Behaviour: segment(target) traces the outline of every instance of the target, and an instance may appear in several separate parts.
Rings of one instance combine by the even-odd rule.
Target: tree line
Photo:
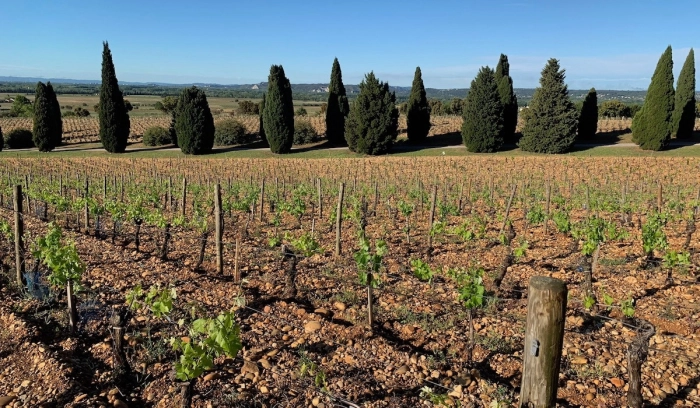
[[[591,89],[579,109],[571,100],[565,80],[565,71],[555,58],[550,59],[542,71],[539,83],[528,108],[527,116],[521,134],[516,133],[519,109],[507,56],[501,54],[496,68],[482,67],[472,81],[466,100],[457,104],[464,119],[461,134],[465,147],[472,152],[495,152],[505,144],[517,143],[521,150],[540,153],[563,153],[569,151],[577,140],[593,140],[597,130],[597,123],[600,113],[595,89]],[[350,104],[343,83],[340,65],[336,57],[333,63],[325,112],[326,138],[331,146],[348,146],[352,152],[373,155],[384,154],[390,151],[398,135],[399,109],[394,92],[372,72],[365,75],[356,98]],[[685,140],[692,136],[696,114],[694,53],[692,48],[678,78],[677,90],[673,87],[672,52],[670,45],[658,62],[644,103],[634,115],[632,126],[633,139],[642,149],[659,150],[667,146],[672,135]],[[170,140],[186,154],[204,154],[212,152],[216,130],[205,92],[194,86],[181,91],[178,97],[165,97],[159,107],[173,116],[169,132]],[[290,153],[295,137],[295,126],[291,84],[281,65],[272,65],[268,78],[268,89],[258,107],[246,106],[247,110],[259,112],[260,139],[274,154]],[[100,126],[100,141],[109,153],[125,152],[130,128],[128,108],[118,82],[108,42],[103,42],[102,81],[98,111]],[[45,85],[39,82],[33,107],[35,144],[42,151],[50,151],[59,144],[62,131],[60,108],[50,83]],[[425,141],[431,127],[430,118],[436,105],[427,99],[421,71],[417,66],[405,111],[407,120],[407,135],[409,142],[419,144]]]

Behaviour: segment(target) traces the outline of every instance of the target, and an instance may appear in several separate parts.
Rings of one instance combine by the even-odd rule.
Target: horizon
[[[514,1],[504,5],[481,0],[464,3],[450,0],[439,5],[389,1],[378,4],[361,1],[348,5],[329,4],[315,0],[293,5],[275,0],[241,6],[213,0],[202,6],[178,0],[163,5],[129,1],[105,4],[86,4],[71,0],[59,4],[47,1],[36,3],[15,2],[4,5],[5,14],[13,17],[5,24],[6,33],[21,33],[31,20],[31,34],[0,43],[0,55],[7,56],[0,65],[0,76],[85,80],[99,82],[103,39],[110,43],[119,82],[141,83],[243,85],[266,82],[270,64],[282,64],[292,84],[328,84],[333,58],[339,57],[345,84],[357,85],[367,72],[374,71],[379,79],[397,87],[410,87],[416,65],[421,67],[426,88],[443,89],[467,89],[481,66],[495,67],[501,53],[508,55],[515,89],[532,89],[538,87],[540,72],[549,58],[558,58],[567,75],[566,83],[571,90],[590,89],[632,91],[646,91],[660,55],[669,44],[673,47],[675,81],[693,43],[693,16],[700,12],[700,3],[684,0],[673,5],[640,3],[629,0],[611,3],[594,0],[584,9],[551,0],[538,2]]]

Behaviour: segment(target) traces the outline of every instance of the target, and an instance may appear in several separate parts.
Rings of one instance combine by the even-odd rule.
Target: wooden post
[[[560,361],[562,352],[567,296],[567,288],[565,283],[557,279],[546,277],[536,276],[530,279],[528,294],[528,310],[525,337],[525,346],[523,364],[523,373],[519,406],[523,408],[528,407],[537,408],[554,407],[556,399]]]
[[[637,333],[637,337],[629,345],[627,353],[629,382],[628,395],[628,405],[632,408],[642,408],[643,404],[641,368],[648,355],[649,339],[655,334],[655,327],[648,322],[644,321],[638,321],[640,329],[644,330]]]
[[[321,178],[317,178],[317,185],[318,205],[318,214],[319,220],[322,220],[323,214],[322,195]]]
[[[170,212],[173,208],[172,185],[172,176],[168,176],[168,185],[167,195],[168,197],[167,208]]]
[[[234,265],[234,282],[240,282],[241,279],[239,267],[240,239],[239,234],[236,234],[235,246]]]
[[[260,222],[263,222],[264,206],[265,183],[265,181],[264,177],[261,182],[260,203],[260,212],[259,216]]]
[[[435,211],[437,195],[437,185],[435,185],[433,189],[432,197],[431,202],[431,207],[429,221],[429,232],[428,230],[429,237],[428,248],[432,248],[432,230],[434,222],[435,215]]]
[[[336,239],[335,254],[338,258],[341,254],[341,237],[342,215],[342,206],[344,194],[344,190],[345,186],[344,183],[340,183],[337,208],[336,213]]]
[[[587,213],[590,217],[591,211],[591,206],[590,193],[590,189],[588,185],[586,185],[586,199]]]
[[[367,313],[368,320],[368,324],[370,331],[372,331],[373,323],[373,294],[372,281],[373,277],[371,271],[367,277],[367,305],[368,315]]]
[[[185,214],[186,204],[187,184],[187,179],[183,177],[183,185],[181,202],[182,202],[181,210],[181,214],[184,218]]]
[[[14,188],[13,204],[14,202],[14,233],[15,249],[16,271],[16,279],[18,286],[23,287],[23,275],[25,270],[24,265],[24,247],[23,238],[24,228],[22,214],[22,186],[17,184]]]
[[[68,309],[69,313],[69,324],[71,332],[75,332],[77,327],[77,311],[74,298],[73,297],[73,282],[69,279],[66,286],[67,296]]]
[[[660,181],[658,184],[657,207],[657,212],[661,212],[663,205],[663,193],[662,184]]]
[[[460,184],[460,188],[459,193],[457,205],[458,209],[458,214],[460,215],[462,214],[462,210],[463,192],[463,184]]]
[[[379,200],[378,183],[379,182],[375,181],[374,186],[374,203],[373,214],[376,218],[377,215],[377,212]]]
[[[110,319],[110,323],[112,327],[113,353],[114,353],[113,362],[115,373],[119,374],[123,374],[124,372],[129,370],[128,362],[126,358],[123,345],[124,329],[122,319],[118,312],[115,311]]]
[[[503,224],[501,229],[499,233],[499,238],[503,233],[508,222],[508,218],[512,203],[512,201],[515,195],[517,187],[517,183],[514,183],[511,192],[507,205]]]
[[[107,175],[103,176],[103,204],[106,202],[107,198]]]
[[[85,233],[89,235],[89,207],[88,203],[89,193],[89,182],[87,177],[85,178],[84,197],[85,201],[84,210],[84,217]]]
[[[223,274],[223,247],[222,242],[223,232],[222,223],[221,200],[220,184],[218,182],[214,187],[214,203],[215,207],[214,211],[215,221],[215,236],[216,254],[216,258],[217,274]]]
[[[546,200],[545,221],[545,235],[547,235],[548,231],[548,223],[550,216],[551,193],[551,186],[549,181],[548,180],[546,187]]]

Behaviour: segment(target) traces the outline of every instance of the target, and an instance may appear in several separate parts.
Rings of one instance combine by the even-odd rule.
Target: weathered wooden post
[[[549,181],[548,180],[546,187],[546,200],[545,221],[545,235],[547,235],[548,231],[548,225],[550,217],[551,194],[551,186]]]
[[[336,213],[336,238],[335,255],[340,258],[341,252],[341,237],[342,215],[342,207],[344,194],[344,190],[345,186],[344,183],[340,183],[337,208]]]
[[[261,182],[260,201],[260,212],[259,216],[260,222],[263,222],[264,206],[265,186],[265,179],[263,178]]]
[[[367,310],[368,324],[370,331],[372,331],[373,325],[373,289],[372,285],[373,275],[370,271],[367,276]]]
[[[89,182],[87,177],[85,178],[84,189],[84,197],[85,201],[84,208],[84,216],[85,234],[89,234],[89,207],[88,203],[89,197]]]
[[[428,248],[432,248],[432,231],[434,223],[437,194],[437,185],[435,185],[433,189],[432,197],[431,202],[431,207],[429,221],[429,228],[428,232],[429,236]]]
[[[184,218],[185,215],[186,209],[186,204],[187,184],[187,179],[183,177],[183,182],[182,197],[181,202],[182,200],[181,214]]]
[[[528,291],[528,308],[525,338],[525,346],[523,364],[523,372],[519,407],[524,408],[549,408],[555,406],[560,362],[562,350],[565,321],[567,296],[567,288],[565,283],[560,280],[547,277],[536,276],[530,279]]]
[[[236,236],[235,244],[234,265],[234,282],[238,283],[241,279],[240,271],[239,266],[240,242],[240,234],[237,233]]]
[[[660,181],[658,184],[657,207],[657,212],[661,212],[663,205],[663,189],[662,184]]]
[[[511,192],[507,205],[504,220],[504,222],[501,229],[499,233],[500,237],[503,233],[507,225],[509,213],[511,208],[513,198],[514,198],[516,192],[517,186],[514,182]]]
[[[632,408],[641,408],[643,405],[642,386],[641,367],[647,358],[648,354],[649,339],[654,335],[655,329],[653,325],[646,321],[637,319],[639,330],[636,337],[629,345],[627,353],[629,381],[628,396],[628,405]]]
[[[67,299],[69,314],[69,325],[71,332],[75,332],[77,328],[77,310],[74,297],[73,284],[72,280],[68,279],[66,286],[66,291]]]
[[[318,214],[319,220],[322,220],[323,214],[322,193],[322,189],[321,182],[322,184],[321,178],[317,178],[317,186],[318,206]]]
[[[214,211],[215,221],[215,235],[216,257],[217,274],[223,274],[223,249],[222,238],[223,236],[221,202],[221,195],[220,184],[216,183],[214,187],[214,203],[215,207]]]
[[[16,267],[16,279],[17,283],[21,288],[23,285],[23,275],[25,270],[24,265],[24,248],[23,237],[24,229],[22,211],[22,186],[17,184],[14,188],[13,205],[14,203],[14,232]]]

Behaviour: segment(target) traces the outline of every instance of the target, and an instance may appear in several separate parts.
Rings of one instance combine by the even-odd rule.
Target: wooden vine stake
[[[657,212],[661,212],[663,205],[663,191],[662,184],[660,181],[658,184],[657,207]]]
[[[344,190],[345,186],[344,183],[340,183],[337,208],[336,215],[336,238],[335,255],[340,258],[341,254],[341,236],[342,214],[342,207],[344,195]]]
[[[214,187],[214,203],[215,207],[214,211],[215,221],[215,234],[216,256],[216,261],[217,273],[221,275],[223,274],[223,243],[222,245],[223,232],[221,204],[221,191],[220,184],[216,183]]]
[[[240,233],[237,233],[236,236],[235,244],[234,267],[234,282],[240,282],[241,279],[239,265],[240,243]]]
[[[71,332],[75,332],[77,328],[77,310],[73,294],[73,283],[70,279],[67,281],[66,288],[67,300],[69,312],[69,325]]]
[[[367,275],[367,310],[368,324],[370,331],[372,331],[373,325],[373,293],[372,282],[373,276],[371,272]]]
[[[88,203],[89,193],[89,182],[87,177],[85,178],[84,195],[85,200],[84,209],[84,218],[85,234],[89,234],[89,207]]]
[[[24,229],[22,213],[22,186],[17,184],[14,188],[13,205],[14,203],[14,240],[15,244],[16,278],[18,286],[23,287],[23,276],[25,271],[24,266],[24,246],[23,239]]]
[[[183,182],[182,197],[181,201],[182,203],[181,210],[181,214],[184,218],[185,214],[186,204],[187,184],[187,179],[183,177]]]
[[[549,181],[548,180],[546,187],[546,203],[544,229],[545,227],[545,235],[549,234],[548,233],[548,224],[550,217],[551,194],[551,185]]]
[[[648,322],[638,319],[636,326],[640,328],[635,339],[630,343],[627,353],[629,381],[629,385],[627,397],[629,407],[634,408],[641,408],[643,405],[641,368],[648,355],[648,347],[649,339],[655,334],[655,329],[653,325]]]
[[[431,249],[432,247],[432,231],[434,223],[435,213],[436,209],[437,189],[437,185],[435,185],[433,189],[432,197],[431,202],[431,207],[429,221],[429,228],[428,233],[429,237],[428,248]]]
[[[542,408],[555,406],[561,355],[563,342],[567,295],[567,286],[562,280],[546,277],[536,276],[530,279],[528,291],[528,308],[525,338],[525,343],[520,401],[519,407],[527,407]]]
[[[516,192],[517,186],[514,182],[511,192],[507,205],[504,220],[504,222],[501,229],[499,233],[499,237],[502,235],[507,225],[509,213],[511,208],[512,202]]]
[[[260,222],[263,222],[264,206],[265,183],[265,181],[264,177],[261,182],[260,199],[260,209],[259,218]]]

